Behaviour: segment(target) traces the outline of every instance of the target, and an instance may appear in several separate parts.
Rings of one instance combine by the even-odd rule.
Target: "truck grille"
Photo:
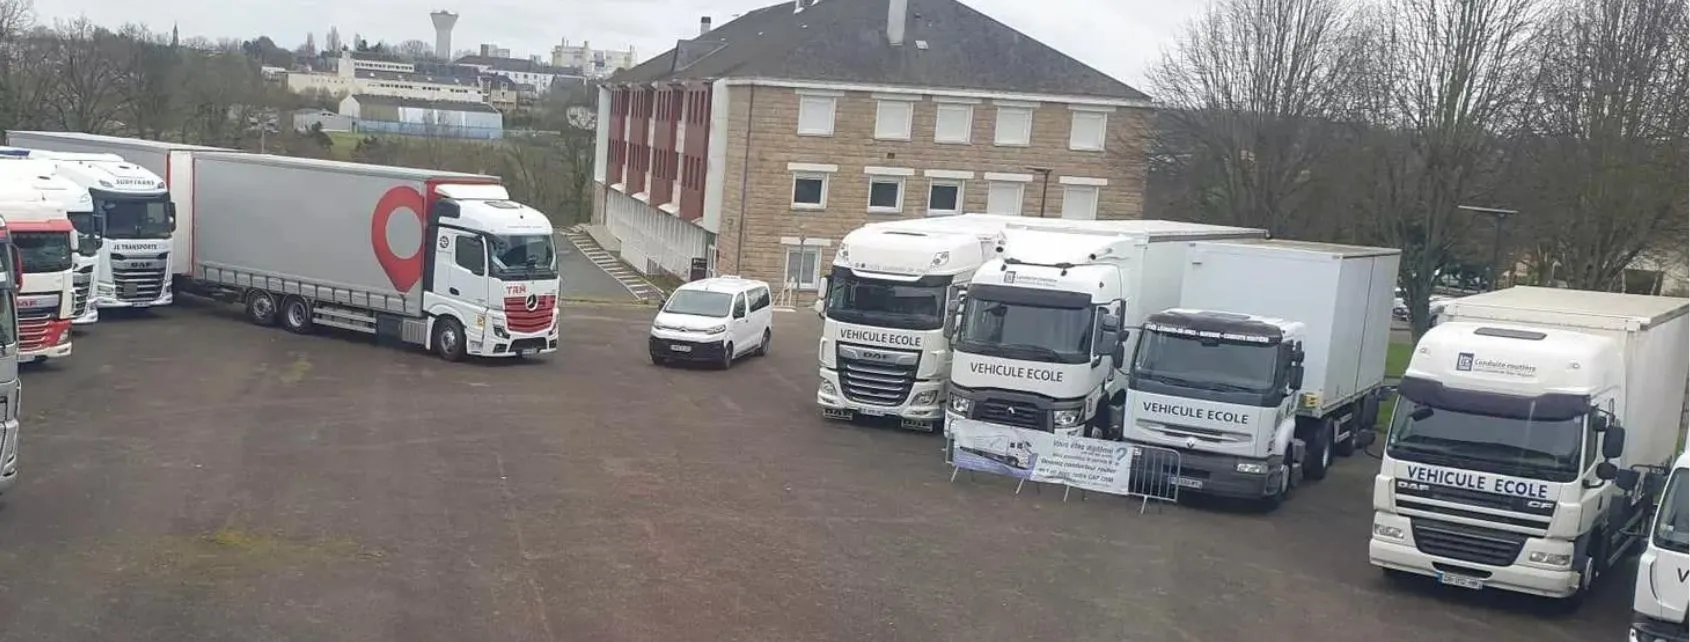
[[[527,297],[507,297],[504,301],[505,312],[508,329],[513,332],[530,333],[548,329],[552,323],[556,300],[556,295],[531,295]],[[528,299],[534,299],[534,308],[530,311]]]
[[[28,352],[38,350],[45,347],[51,324],[57,312],[57,307],[52,308],[43,308],[23,309],[18,311],[18,328],[21,350]]]
[[[998,399],[987,399],[977,403],[973,418],[992,423],[1047,431],[1044,420],[1045,414],[1038,406],[1027,402]]]
[[[860,403],[895,406],[902,404],[909,394],[915,381],[918,364],[904,365],[850,358],[841,355],[837,359],[841,386],[846,397]]]
[[[92,283],[92,266],[73,274],[73,317],[79,317],[87,311]]]
[[[123,268],[114,266],[112,271],[116,298],[122,301],[143,302],[156,300],[162,293],[164,287],[166,267]]]
[[[1514,563],[1527,539],[1527,535],[1421,518],[1412,518],[1411,523],[1412,534],[1418,549],[1425,554],[1492,566],[1507,566]]]

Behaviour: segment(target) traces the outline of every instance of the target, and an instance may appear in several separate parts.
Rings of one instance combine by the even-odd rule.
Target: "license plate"
[[[1172,477],[1171,481],[1174,485],[1187,488],[1200,489],[1204,486],[1204,481],[1200,479],[1187,478],[1183,477]]]
[[[878,410],[868,409],[864,409],[856,411],[860,414],[865,416],[878,417],[885,416],[886,413]]]
[[[519,353],[522,356],[530,356],[535,354],[539,351],[537,349],[529,348],[520,350]]]
[[[1461,588],[1477,590],[1483,588],[1484,580],[1478,578],[1467,576],[1440,572],[1438,575],[1438,581],[1442,584]]]
[[[854,413],[851,410],[830,408],[822,408],[822,417],[832,419],[849,420],[853,418]]]
[[[927,420],[918,420],[906,419],[901,422],[901,427],[904,429],[930,433],[935,431],[936,426],[936,422]]]
[[[671,351],[680,352],[691,352],[693,348],[689,345],[683,345],[673,344],[669,346]]]

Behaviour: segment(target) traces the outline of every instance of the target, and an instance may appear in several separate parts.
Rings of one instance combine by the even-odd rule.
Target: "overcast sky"
[[[461,14],[453,34],[453,49],[472,49],[484,42],[508,48],[516,58],[536,53],[549,60],[550,48],[563,39],[591,42],[596,48],[635,47],[641,60],[668,50],[676,40],[696,35],[699,16],[710,15],[718,26],[736,14],[774,3],[770,0],[476,0],[296,0],[292,2],[254,2],[244,0],[34,0],[41,21],[85,15],[108,27],[134,21],[165,32],[176,22],[183,37],[243,38],[266,35],[289,49],[303,43],[307,33],[315,33],[319,46],[331,25],[349,42],[355,32],[368,40],[394,43],[413,38],[433,43],[429,11],[444,9]],[[1198,14],[1210,0],[964,0],[967,4],[1128,83],[1143,88],[1145,68],[1182,23]]]

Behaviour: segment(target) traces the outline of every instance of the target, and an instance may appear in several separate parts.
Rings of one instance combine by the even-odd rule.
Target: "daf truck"
[[[1197,241],[1187,250],[1178,308],[1155,312],[1145,321],[1127,385],[1125,437],[1128,442],[1178,451],[1179,471],[1143,471],[1150,475],[1169,475],[1173,484],[1201,493],[1260,501],[1275,508],[1301,479],[1323,479],[1336,456],[1348,455],[1373,436],[1384,376],[1400,250],[1284,240]]]
[[[1264,230],[1153,220],[1093,221],[1061,220],[1029,220],[1008,225],[996,255],[977,270],[957,320],[946,421],[960,419],[1072,435],[1119,438],[1119,419],[1113,411],[1125,401],[1125,376],[1118,376],[1130,360],[1138,328],[1150,313],[1177,306],[1186,253],[1193,240],[1264,238]]]
[[[21,282],[16,299],[20,345],[18,362],[25,363],[68,357],[72,350],[71,328],[74,292],[73,282],[74,254],[77,248],[76,235],[62,204],[47,199],[42,192],[26,182],[10,180],[0,173],[0,217],[7,221],[12,250],[17,252],[21,270]]]
[[[324,326],[372,335],[379,341],[419,345],[452,362],[466,357],[520,357],[554,352],[557,348],[559,275],[550,221],[540,212],[513,201],[497,177],[428,170],[234,152],[205,152],[194,154],[192,276],[190,290],[243,304],[247,319],[259,325],[279,324],[300,335]]]
[[[1569,608],[1580,603],[1600,576],[1635,546],[1653,506],[1652,483],[1636,483],[1637,471],[1667,468],[1675,455],[1687,385],[1686,353],[1690,353],[1690,299],[1529,287],[1516,287],[1450,300],[1439,323],[1420,339],[1397,390],[1399,396],[1374,488],[1374,514],[1368,559],[1390,576],[1423,575],[1460,589],[1497,589],[1562,599]]]
[[[16,302],[18,289],[22,282],[19,258],[11,243],[10,230],[4,218],[0,216],[0,496],[14,488],[18,479],[18,462],[20,422],[21,385],[19,371],[20,340]]]
[[[833,265],[815,305],[824,322],[819,347],[820,379],[816,398],[824,417],[849,421],[864,416],[896,418],[904,428],[933,432],[943,417],[943,398],[950,367],[952,318],[974,272],[992,255],[1005,225],[1019,218],[999,215],[969,214],[958,216],[891,221],[869,224],[846,235],[834,255]]]
[[[62,175],[89,189],[97,214],[105,219],[106,242],[101,249],[95,291],[96,308],[142,308],[172,304],[172,284],[190,277],[193,215],[194,155],[204,152],[234,152],[220,148],[72,132],[14,131],[7,133],[7,145],[32,150],[32,157],[56,161]]]
[[[98,320],[98,312],[93,300],[93,285],[103,241],[102,225],[96,216],[89,190],[59,174],[55,164],[50,161],[28,158],[28,151],[15,148],[0,148],[0,173],[29,183],[32,188],[39,190],[46,199],[63,205],[77,236],[77,249],[73,256],[73,295],[72,304],[73,326],[93,323]]]
[[[1665,480],[1665,488],[1644,544],[1645,549],[1640,558],[1633,592],[1634,612],[1629,637],[1629,642],[1684,642],[1690,635],[1685,613],[1690,606],[1690,593],[1686,590],[1690,582],[1690,452],[1680,455]]]

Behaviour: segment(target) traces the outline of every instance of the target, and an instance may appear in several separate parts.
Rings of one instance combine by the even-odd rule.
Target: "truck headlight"
[[[1077,425],[1081,419],[1081,411],[1076,409],[1071,410],[1057,410],[1053,412],[1053,422],[1056,427],[1072,427]]]
[[[1403,528],[1392,526],[1375,524],[1373,527],[1373,534],[1378,537],[1395,540],[1403,540]]]
[[[1266,474],[1267,470],[1267,463],[1259,462],[1237,462],[1235,466],[1236,473],[1251,474],[1255,475]]]
[[[1533,552],[1528,555],[1528,561],[1532,563],[1540,564],[1557,567],[1569,567],[1571,560],[1571,554],[1556,554],[1541,552]]]
[[[912,402],[915,405],[928,405],[936,402],[938,390],[930,390],[919,393],[915,396]]]
[[[968,414],[972,406],[972,400],[965,397],[953,396],[949,398],[949,407],[952,412],[965,415]]]

